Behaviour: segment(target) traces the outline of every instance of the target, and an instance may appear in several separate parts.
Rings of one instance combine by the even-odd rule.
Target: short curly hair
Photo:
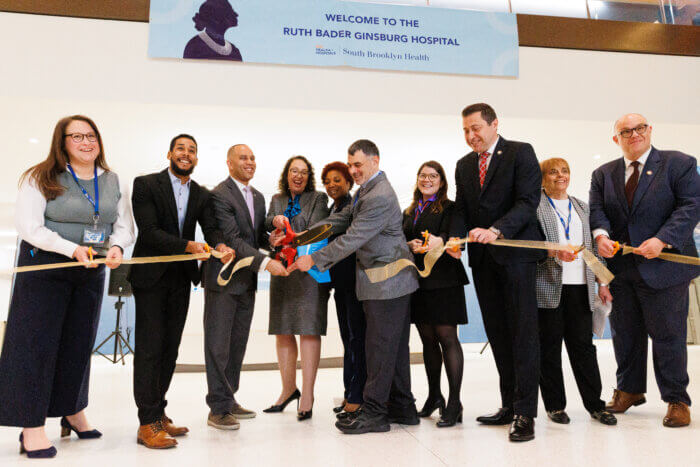
[[[325,184],[324,181],[327,175],[331,171],[336,171],[340,172],[343,177],[348,181],[350,185],[350,190],[353,186],[353,180],[348,168],[347,164],[339,161],[328,163],[323,169],[321,176],[321,180],[322,184]]]
[[[304,192],[311,192],[315,191],[315,176],[313,167],[307,158],[301,155],[295,155],[288,159],[284,167],[278,183],[278,188],[280,193],[285,194],[291,197],[291,193],[289,189],[288,175],[291,165],[294,160],[302,160],[307,166],[309,173],[307,183],[304,189]]]

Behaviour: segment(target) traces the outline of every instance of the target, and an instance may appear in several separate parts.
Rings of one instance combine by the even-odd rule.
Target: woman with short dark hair
[[[363,392],[367,376],[366,372],[365,341],[366,325],[364,312],[361,304],[357,298],[355,289],[356,283],[356,255],[353,253],[330,268],[331,284],[333,288],[339,327],[344,349],[343,362],[343,372],[344,394],[343,401],[340,406],[333,408],[340,418],[344,418],[359,409],[363,401]],[[323,169],[321,179],[328,195],[334,201],[330,209],[331,214],[341,211],[350,205],[351,199],[349,192],[353,185],[353,181],[346,162],[333,162],[326,165]],[[334,241],[337,235],[331,237],[328,241]]]

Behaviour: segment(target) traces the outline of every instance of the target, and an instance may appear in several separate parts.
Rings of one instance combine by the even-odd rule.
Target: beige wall
[[[182,131],[194,134],[200,143],[200,162],[194,177],[203,184],[214,185],[225,177],[225,152],[230,143],[247,142],[258,156],[258,172],[253,184],[269,197],[273,193],[283,161],[292,154],[306,154],[319,170],[325,162],[344,158],[348,144],[361,136],[376,140],[382,153],[382,164],[404,204],[409,200],[417,166],[426,159],[438,159],[451,174],[457,159],[466,152],[459,113],[464,105],[479,101],[491,102],[499,114],[501,133],[507,138],[531,141],[539,157],[563,156],[570,161],[574,174],[570,193],[586,199],[591,170],[618,155],[610,136],[612,121],[623,112],[646,113],[653,125],[656,146],[700,155],[700,94],[696,86],[700,79],[699,58],[526,48],[520,48],[520,75],[518,79],[288,66],[183,61],[147,58],[148,24],[0,13],[0,126],[4,144],[0,184],[0,270],[9,267],[14,254],[13,213],[17,179],[22,171],[45,157],[53,127],[58,117],[81,112],[95,119],[103,133],[109,165],[124,179],[164,168],[169,137]],[[249,361],[270,361],[275,356],[266,334],[266,297],[260,294]],[[194,299],[187,331],[196,360],[201,354],[201,300]],[[324,355],[338,355],[337,325],[331,317]],[[6,311],[9,281],[0,282],[0,319]]]

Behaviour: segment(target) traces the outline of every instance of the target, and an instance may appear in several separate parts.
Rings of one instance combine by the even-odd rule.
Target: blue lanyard
[[[422,213],[428,206],[429,205],[436,200],[436,195],[432,195],[428,200],[424,202],[422,198],[420,199],[419,200],[418,204],[414,211],[414,216],[413,225],[415,226],[416,223]]]
[[[566,240],[570,240],[570,235],[569,235],[571,223],[572,215],[572,204],[569,198],[568,215],[568,219],[566,223],[565,223],[563,218],[557,209],[551,198],[545,193],[545,195],[558,217],[564,229]]]
[[[90,203],[94,208],[94,215],[93,217],[94,225],[97,226],[99,219],[99,192],[98,183],[97,168],[95,164],[94,169],[94,181],[95,201],[80,183],[71,165],[67,163],[67,168],[68,168],[74,180],[82,192],[85,197]]]

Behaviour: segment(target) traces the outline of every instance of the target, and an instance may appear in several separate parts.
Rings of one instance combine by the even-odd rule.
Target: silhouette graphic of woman
[[[240,51],[223,37],[229,28],[238,26],[238,15],[227,0],[206,0],[200,7],[199,11],[193,18],[197,30],[201,32],[190,40],[185,48],[183,57],[197,59],[212,59],[242,61]]]

